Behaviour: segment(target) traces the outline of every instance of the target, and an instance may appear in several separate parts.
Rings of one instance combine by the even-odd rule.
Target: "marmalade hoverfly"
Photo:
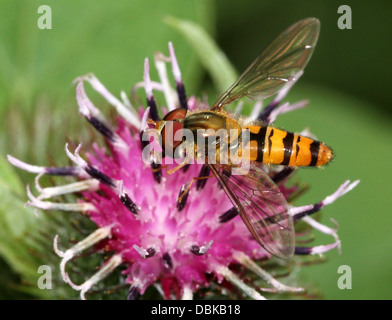
[[[294,80],[294,76],[303,70],[311,57],[318,38],[320,23],[316,18],[307,18],[296,23],[279,35],[218,100],[210,110],[191,111],[179,108],[169,112],[162,121],[152,122],[162,138],[162,146],[164,150],[168,148],[174,150],[181,145],[187,153],[193,153],[196,158],[198,154],[197,143],[183,146],[183,141],[175,141],[173,137],[178,130],[188,129],[196,136],[199,129],[212,129],[216,131],[222,129],[234,131],[249,130],[250,137],[246,159],[250,162],[250,169],[234,176],[231,171],[234,165],[230,162],[223,164],[218,160],[214,163],[208,162],[209,156],[205,154],[205,163],[221,185],[253,236],[267,252],[278,257],[289,258],[294,254],[295,240],[293,222],[289,213],[287,201],[271,178],[262,170],[262,165],[271,164],[290,166],[322,166],[333,158],[332,151],[325,144],[307,137],[277,129],[259,121],[249,123],[226,112],[224,106],[245,96],[260,99],[274,95],[288,83]],[[237,150],[241,157],[241,133],[237,134],[235,141]],[[173,124],[172,136],[168,137],[166,127],[169,122]],[[167,172],[171,174],[189,162],[184,160],[181,164]],[[229,147],[235,142],[228,136]],[[219,143],[212,147],[217,151]],[[211,152],[211,145],[207,149]],[[188,183],[187,193],[190,187]]]

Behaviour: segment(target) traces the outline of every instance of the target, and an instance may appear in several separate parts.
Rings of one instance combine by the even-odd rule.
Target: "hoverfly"
[[[179,130],[188,129],[196,136],[199,129],[227,130],[232,129],[239,132],[245,129],[250,131],[249,152],[246,160],[250,160],[250,168],[244,174],[236,175],[229,174],[234,165],[230,161],[223,165],[219,160],[214,163],[209,163],[209,154],[205,155],[205,163],[221,185],[252,235],[266,251],[278,257],[287,258],[293,256],[295,243],[293,222],[288,210],[287,201],[276,185],[261,167],[266,164],[273,164],[289,166],[322,166],[333,158],[332,151],[325,144],[307,137],[277,129],[259,121],[248,123],[226,112],[223,107],[245,96],[261,99],[277,94],[297,73],[302,71],[310,59],[318,38],[320,23],[316,18],[307,18],[296,23],[280,34],[217,101],[208,111],[202,110],[191,112],[185,109],[179,108],[167,113],[163,120],[154,122],[155,126],[162,138],[163,149],[170,148],[174,150],[180,147],[197,157],[199,150],[197,144],[183,146],[183,141],[174,141],[174,134]],[[226,142],[220,141],[212,147],[216,153],[219,145],[226,143],[230,149],[234,143],[241,157],[241,133],[234,139],[228,138]],[[173,136],[168,137],[167,122],[174,124]],[[167,172],[171,174],[188,163],[185,159],[179,166]],[[211,151],[210,145],[207,152]]]

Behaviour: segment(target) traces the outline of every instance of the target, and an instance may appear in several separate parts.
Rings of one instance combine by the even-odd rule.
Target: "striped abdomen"
[[[331,149],[321,142],[293,133],[267,126],[249,126],[246,128],[250,130],[250,160],[263,163],[293,166],[321,166],[329,162],[334,157]]]

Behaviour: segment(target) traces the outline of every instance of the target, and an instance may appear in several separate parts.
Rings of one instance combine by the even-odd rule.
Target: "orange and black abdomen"
[[[249,126],[246,128],[250,130],[250,160],[268,164],[273,164],[293,166],[321,166],[327,163],[333,158],[333,154],[330,148],[323,143],[304,136],[267,126]]]

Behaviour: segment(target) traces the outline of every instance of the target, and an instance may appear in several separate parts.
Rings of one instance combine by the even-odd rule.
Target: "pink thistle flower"
[[[34,196],[28,186],[27,193],[30,200],[26,205],[45,210],[80,211],[96,224],[96,230],[70,248],[62,250],[64,239],[54,238],[54,250],[61,258],[60,269],[63,280],[76,290],[80,291],[81,298],[98,283],[120,266],[126,266],[122,273],[130,287],[127,299],[134,299],[145,292],[148,287],[155,285],[164,298],[189,299],[203,288],[211,287],[212,283],[219,284],[222,288],[230,284],[252,299],[264,299],[261,291],[302,293],[305,288],[286,286],[261,268],[258,262],[272,258],[252,237],[217,181],[213,179],[201,180],[178,202],[178,198],[193,177],[209,175],[208,168],[202,165],[194,164],[171,175],[153,169],[159,168],[158,164],[146,165],[141,155],[145,144],[140,138],[148,127],[147,118],[158,119],[158,109],[152,91],[162,91],[166,101],[166,109],[170,111],[180,106],[194,110],[208,107],[193,97],[187,98],[173,47],[170,42],[169,46],[170,58],[160,53],[155,57],[159,78],[159,82],[151,81],[149,74],[149,64],[146,58],[144,81],[135,85],[133,92],[140,87],[145,87],[149,108],[136,112],[125,93],[121,93],[121,100],[112,95],[94,75],[90,74],[76,79],[76,96],[80,114],[84,116],[106,140],[107,146],[103,147],[93,144],[91,148],[83,149],[81,143],[74,151],[65,145],[65,153],[75,165],[70,167],[42,167],[30,165],[11,156],[7,157],[13,165],[37,175],[35,183],[39,196]],[[357,185],[359,181],[346,181],[337,191],[316,204],[300,207],[291,207],[290,212],[294,221],[303,220],[313,228],[332,236],[335,240],[331,244],[315,247],[300,247],[295,249],[295,254],[320,254],[340,246],[336,228],[330,228],[309,217],[313,213],[332,203]],[[67,270],[67,263],[92,246],[106,255],[109,251],[113,255],[104,262],[96,273],[89,276],[82,284],[75,284]],[[272,122],[281,113],[304,107],[306,102],[279,104],[301,74],[297,74],[293,79],[266,108],[262,109],[262,104],[257,101],[250,118]],[[93,104],[86,94],[84,86],[85,81],[116,109],[119,115],[116,126],[112,125]],[[269,174],[287,200],[298,191],[299,186],[288,187],[285,182],[295,169],[287,167],[268,170]],[[73,176],[77,181],[69,184],[53,187],[41,187],[39,181],[42,175]],[[246,282],[235,270],[234,266],[241,266],[250,273],[267,282],[271,288],[261,289]],[[80,199],[75,203],[60,203],[47,200],[71,193],[78,194]],[[166,62],[170,62],[177,89],[171,88],[166,66]],[[238,103],[236,112],[240,113],[242,104]]]

